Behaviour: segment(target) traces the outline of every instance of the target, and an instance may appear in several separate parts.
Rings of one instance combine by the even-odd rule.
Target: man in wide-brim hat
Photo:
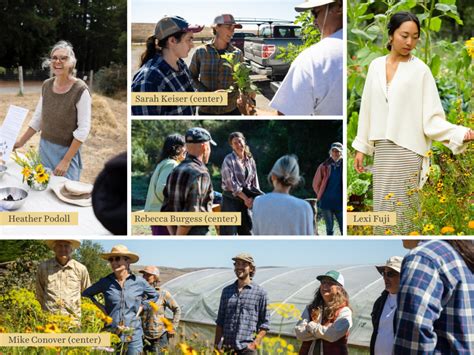
[[[310,11],[314,18],[314,25],[319,28],[321,35],[321,40],[299,54],[292,64],[289,71],[269,105],[283,115],[314,115],[321,116],[332,115],[343,116],[343,51],[344,47],[343,40],[343,7],[342,0],[307,0],[294,8],[297,12]]]
[[[36,296],[43,309],[48,312],[66,315],[70,315],[78,321],[81,316],[81,292],[91,285],[88,271],[86,267],[71,257],[73,250],[80,247],[80,240],[48,240],[44,243],[55,253],[55,257],[39,264],[36,277]]]
[[[144,278],[134,275],[130,270],[130,264],[135,263],[139,260],[139,255],[131,251],[124,245],[119,244],[112,247],[110,252],[101,254],[101,257],[109,262],[113,272],[100,280],[91,286],[82,293],[83,297],[87,297],[107,315],[111,317],[112,321],[107,325],[111,328],[118,334],[122,342],[127,343],[127,354],[141,354],[143,350],[143,329],[140,315],[143,310],[146,312],[151,310],[150,301],[158,302],[158,294],[155,289],[148,284]],[[105,301],[105,305],[101,304],[95,297],[98,294],[102,294]],[[127,330],[131,328],[133,328],[132,335]]]

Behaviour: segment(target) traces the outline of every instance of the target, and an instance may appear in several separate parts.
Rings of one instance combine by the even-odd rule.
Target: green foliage
[[[251,69],[247,67],[244,63],[240,62],[239,58],[233,53],[227,53],[220,56],[226,61],[224,65],[229,67],[232,71],[232,76],[235,84],[240,94],[251,94],[258,93],[259,91],[256,85],[252,83],[250,79]],[[234,86],[231,86],[228,91],[231,92],[235,90]]]
[[[127,74],[126,65],[113,63],[108,67],[104,67],[99,70],[95,75],[93,81],[94,89],[107,96],[112,96],[116,93],[120,91],[125,89],[127,85]]]
[[[74,256],[75,259],[86,266],[87,270],[88,270],[91,282],[94,283],[103,277],[110,273],[110,269],[106,261],[101,258],[100,256],[104,251],[102,247],[99,243],[94,242],[90,240],[84,240],[81,244],[80,248],[76,252]]]
[[[314,24],[314,18],[310,11],[304,11],[297,16],[293,24],[300,25],[302,26],[301,35],[303,43],[302,45],[296,45],[291,43],[286,47],[279,47],[280,53],[277,57],[277,59],[283,59],[285,62],[290,63],[305,49],[308,48],[320,40],[320,33],[318,28]]]

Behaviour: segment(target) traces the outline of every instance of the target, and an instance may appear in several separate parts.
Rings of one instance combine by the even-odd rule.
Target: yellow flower
[[[173,325],[171,321],[170,321],[165,317],[161,317],[160,320],[164,325],[166,329],[167,332],[173,332]]]
[[[390,229],[386,229],[384,233],[386,235],[391,235],[392,234],[392,230]]]
[[[431,150],[429,150],[425,155],[425,156],[430,157],[433,155],[433,151]]]
[[[474,60],[474,37],[471,37],[470,39],[465,42],[466,49],[471,58],[473,58]]]
[[[45,333],[58,333],[60,332],[60,328],[55,324],[47,324],[45,327]]]
[[[0,326],[0,333],[6,333],[7,331],[5,327]]]
[[[35,171],[39,174],[44,173],[44,168],[42,164],[40,164],[35,167]]]
[[[197,351],[192,348],[193,347],[186,345],[188,344],[184,343],[185,342],[179,344],[181,352],[185,355],[198,355]]]
[[[441,203],[445,203],[447,199],[446,198],[445,196],[441,196],[439,199],[440,204]]]
[[[420,235],[419,232],[415,231],[410,232],[408,235],[411,236],[415,236]]]
[[[400,201],[397,201],[396,204],[397,206],[401,206],[404,204]]]
[[[474,229],[474,220],[472,220],[468,222],[468,228],[473,229]]]
[[[429,224],[425,225],[423,229],[423,233],[429,232],[434,230],[434,225],[432,224]]]
[[[35,178],[37,182],[41,184],[45,183],[49,181],[49,174],[42,172],[43,173],[38,173]]]
[[[392,192],[388,193],[384,198],[386,200],[387,200],[391,199],[394,195],[394,193],[390,193]]]
[[[23,166],[22,172],[21,172],[23,176],[25,179],[29,177],[30,176],[32,172],[30,168],[26,166],[24,168]]]
[[[347,212],[352,212],[354,209],[354,207],[350,205],[348,205],[347,208]]]
[[[157,304],[155,302],[151,301],[149,302],[151,309],[152,307],[153,312],[158,312],[159,308]]]
[[[104,322],[108,325],[112,323],[113,321],[112,317],[108,316],[105,316],[103,319]]]
[[[43,326],[39,325],[40,326],[36,326],[36,330],[40,332],[44,331],[45,328]]]
[[[294,346],[292,344],[288,344],[287,349],[288,351],[293,352],[294,350]]]
[[[442,233],[440,234],[450,234],[454,232],[456,230],[452,227],[450,226],[446,226],[442,228],[440,232]]]

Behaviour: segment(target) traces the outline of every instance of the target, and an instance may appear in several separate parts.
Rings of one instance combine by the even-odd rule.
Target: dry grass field
[[[81,152],[83,163],[83,169],[81,177],[81,181],[93,183],[106,162],[112,157],[127,149],[127,109],[126,100],[116,100],[102,96],[97,94],[93,94],[92,111],[92,124],[91,131],[88,138],[81,148]],[[15,105],[29,109],[30,111],[23,125],[21,135],[27,128],[39,98],[39,94],[30,93],[20,97],[15,94],[2,94],[0,101],[0,124],[2,123],[6,115],[9,105]],[[39,134],[36,134],[19,152],[25,152],[31,146],[37,148],[39,144]]]
[[[132,32],[131,39],[132,43],[145,43],[148,37],[154,34],[156,23],[132,23]],[[213,34],[212,33],[212,29],[207,26],[201,32],[194,34],[195,40],[206,40],[212,38]]]

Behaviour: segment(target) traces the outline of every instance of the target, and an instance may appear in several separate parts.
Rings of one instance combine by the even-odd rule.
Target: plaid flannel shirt
[[[213,190],[211,179],[207,168],[204,163],[195,157],[188,154],[187,158],[172,171],[168,178],[164,193],[164,202],[161,211],[164,212],[212,212]]]
[[[221,170],[222,180],[222,187],[223,191],[230,191],[235,197],[245,187],[249,188],[254,187],[259,189],[259,185],[256,166],[255,162],[253,158],[245,157],[241,164],[239,159],[235,152],[232,152],[225,157]],[[245,170],[247,170],[247,178],[245,175]]]
[[[233,76],[233,71],[231,67],[225,64],[226,60],[222,59],[213,42],[197,48],[194,54],[189,68],[195,85],[199,91],[206,92],[213,92],[217,90],[228,90],[234,83]],[[239,95],[237,90],[233,90],[228,96],[228,106],[200,106],[200,112],[214,114],[222,114],[230,112],[237,108],[237,100]],[[229,44],[224,53],[234,53],[239,59],[243,63],[243,55],[241,50]]]
[[[157,54],[143,65],[135,75],[132,82],[132,92],[195,92],[196,90],[193,85],[191,75],[188,68],[182,59],[178,60],[179,71],[175,71],[163,58],[160,54]],[[189,106],[132,106],[132,115],[194,115],[196,110],[195,107]]]
[[[166,326],[162,320],[165,317],[166,309],[170,309],[173,314],[172,325],[174,331],[178,327],[181,315],[181,309],[168,290],[160,290],[159,286],[155,288],[159,295],[159,297],[156,304],[159,308],[155,311],[151,309],[143,313],[142,319],[145,337],[151,339],[158,339],[167,331]]]
[[[458,253],[447,242],[439,240],[433,240],[424,243],[414,249],[404,258],[401,271],[400,290],[398,294],[398,307],[394,354],[474,354],[474,276]]]
[[[269,314],[267,308],[267,293],[262,287],[254,283],[245,286],[239,294],[239,292],[236,280],[234,283],[224,288],[221,297],[216,324],[223,328],[224,347],[239,350],[245,349],[255,339],[255,335],[261,330],[269,330]]]

